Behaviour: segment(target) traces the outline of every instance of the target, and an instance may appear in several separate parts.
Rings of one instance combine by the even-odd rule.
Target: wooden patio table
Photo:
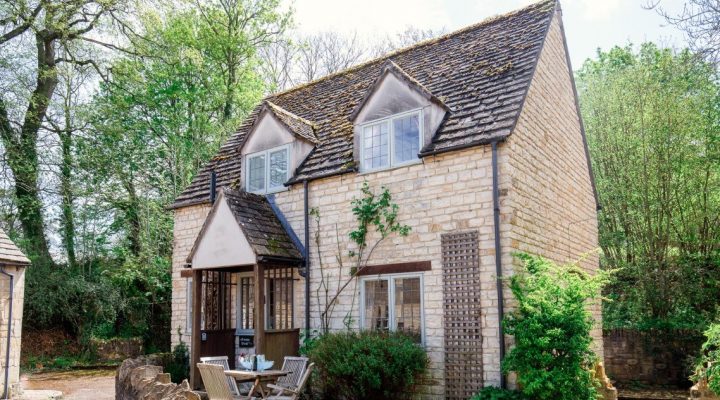
[[[262,385],[262,381],[272,381],[273,384],[279,378],[288,374],[288,371],[276,370],[253,371],[245,370],[224,370],[226,375],[242,381],[254,381],[253,385],[248,394],[247,398],[251,400],[256,392],[262,399],[266,399],[269,394],[264,389]]]

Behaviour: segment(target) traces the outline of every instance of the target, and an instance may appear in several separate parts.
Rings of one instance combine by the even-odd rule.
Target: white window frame
[[[394,120],[410,116],[414,114],[418,115],[418,127],[419,131],[418,138],[418,148],[421,150],[423,146],[423,117],[422,108],[415,109],[383,118],[365,122],[359,125],[360,145],[360,169],[361,173],[378,171],[390,169],[408,165],[416,164],[420,162],[420,157],[403,162],[396,162],[394,150],[395,145],[394,132]],[[376,125],[388,122],[388,139],[389,161],[387,166],[372,168],[367,167],[365,161],[365,128]]]
[[[369,281],[375,281],[384,280],[388,281],[388,305],[389,303],[388,317],[389,321],[388,328],[391,332],[397,331],[397,322],[395,318],[395,279],[420,278],[420,328],[421,340],[420,345],[424,346],[426,342],[425,333],[425,329],[424,276],[422,273],[408,272],[410,273],[385,274],[364,276],[360,278],[360,317],[359,324],[360,330],[365,330],[365,314],[366,294],[365,283]]]
[[[285,180],[286,181],[290,178],[291,166],[291,144],[288,144],[279,146],[258,152],[252,153],[246,155],[244,164],[245,170],[244,176],[245,180],[245,187],[248,192],[259,194],[268,194],[275,193],[287,190],[287,187],[283,186],[285,182],[279,186],[274,188],[269,188],[270,180],[270,154],[280,151],[285,151],[287,159],[287,168]],[[250,174],[249,161],[252,157],[264,156],[265,167],[264,182],[264,186],[263,190],[249,191],[249,180]]]

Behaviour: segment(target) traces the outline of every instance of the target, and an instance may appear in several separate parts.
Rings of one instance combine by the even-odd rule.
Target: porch
[[[237,357],[242,354],[263,354],[279,368],[282,364],[284,357],[298,355],[300,339],[299,330],[295,324],[295,284],[301,280],[298,270],[303,264],[302,253],[264,197],[236,191],[222,190],[198,236],[181,275],[191,279],[190,314],[191,328],[190,383],[193,388],[199,388],[202,384],[196,364],[205,356],[227,356],[230,368],[235,368]]]

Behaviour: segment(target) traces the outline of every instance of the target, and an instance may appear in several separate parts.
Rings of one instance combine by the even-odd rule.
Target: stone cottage
[[[0,302],[2,306],[0,310],[0,365],[2,366],[0,380],[3,392],[3,398],[9,398],[19,381],[19,370],[21,343],[22,323],[24,291],[25,269],[31,262],[9,238],[1,228],[0,230]]]
[[[543,1],[431,40],[426,41],[303,85],[266,97],[174,202],[174,232],[172,340],[190,343],[193,363],[202,356],[228,355],[232,366],[239,352],[263,353],[276,362],[297,351],[300,329],[318,330],[323,299],[316,296],[322,269],[332,283],[350,273],[340,269],[336,256],[350,249],[348,234],[355,226],[350,201],[360,196],[364,181],[376,190],[386,186],[400,208],[398,219],[412,228],[408,237],[395,237],[379,246],[354,285],[340,295],[331,324],[333,329],[343,329],[343,316],[350,314],[353,329],[402,330],[413,334],[431,358],[430,373],[417,395],[422,398],[466,399],[481,387],[505,383],[499,364],[509,344],[498,323],[512,300],[500,277],[512,275],[518,263],[511,253],[524,250],[562,263],[585,256],[581,265],[590,272],[597,270],[597,202],[559,4],[555,1]],[[600,327],[594,331],[597,353],[603,357]],[[599,322],[600,309],[592,310]]]

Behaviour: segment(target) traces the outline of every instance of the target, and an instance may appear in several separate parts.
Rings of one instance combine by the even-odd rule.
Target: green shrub
[[[524,261],[525,270],[511,278],[510,288],[517,302],[517,308],[507,316],[504,322],[506,333],[515,337],[515,345],[502,364],[504,372],[517,372],[518,382],[524,394],[532,399],[545,400],[596,400],[596,394],[591,369],[596,358],[590,347],[592,342],[590,331],[593,325],[593,319],[587,308],[589,300],[598,299],[601,288],[607,281],[607,273],[601,272],[592,278],[575,265],[558,266],[545,259],[519,253],[518,258]]]
[[[716,394],[720,394],[720,323],[714,323],[705,332],[706,341],[702,347],[702,353],[693,380],[697,381],[702,379],[706,379],[708,383],[708,387]]]
[[[366,332],[353,332],[331,333],[319,337],[313,344],[308,353],[311,360],[316,363],[317,371],[315,385],[321,397],[336,399],[396,399],[402,393],[410,390],[420,376],[426,371],[428,359],[424,349],[416,344],[408,336],[397,333]]]
[[[485,387],[480,392],[473,396],[470,400],[528,400],[521,392],[512,390],[498,388],[496,387]]]
[[[171,360],[164,368],[164,372],[169,373],[171,378],[171,381],[179,384],[184,380],[189,378],[190,369],[189,368],[189,351],[187,345],[182,341],[174,347],[171,356]]]

